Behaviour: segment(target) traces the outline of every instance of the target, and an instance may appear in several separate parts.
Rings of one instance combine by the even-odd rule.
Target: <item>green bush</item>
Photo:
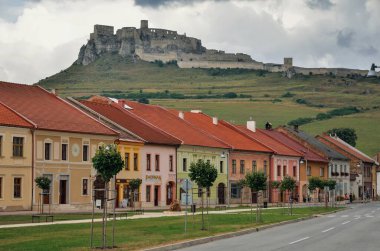
[[[329,114],[325,113],[319,113],[318,115],[317,113],[316,120],[326,120],[331,118],[333,117]]]
[[[295,94],[288,92],[285,93],[280,97],[285,98],[290,98],[295,96]]]
[[[289,126],[299,125],[299,126],[310,123],[314,121],[314,118],[310,118],[306,117],[304,118],[300,118],[293,120],[289,122],[288,123]]]
[[[230,99],[235,98],[236,98],[239,96],[234,92],[230,92],[226,93],[222,96],[225,98],[232,98]]]

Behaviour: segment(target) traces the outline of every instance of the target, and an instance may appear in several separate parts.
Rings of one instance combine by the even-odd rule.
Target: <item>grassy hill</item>
[[[236,69],[180,69],[174,64],[150,63],[129,58],[123,58],[118,55],[107,54],[88,66],[73,65],[57,74],[40,81],[38,84],[48,89],[57,89],[59,94],[63,96],[84,97],[96,94],[133,99],[145,97],[152,103],[183,110],[200,109],[212,115],[240,124],[251,118],[257,121],[259,127],[263,127],[265,121],[270,121],[275,126],[285,124],[292,120],[305,117],[314,118],[321,113],[326,114],[337,108],[354,107],[360,112],[346,116],[337,116],[323,120],[315,120],[302,126],[306,131],[316,134],[334,127],[350,127],[355,128],[359,137],[358,147],[369,155],[373,155],[380,150],[380,129],[378,125],[380,121],[380,79],[374,79],[325,76],[304,76],[298,75],[291,79],[284,78],[281,73],[270,73],[263,71]]]

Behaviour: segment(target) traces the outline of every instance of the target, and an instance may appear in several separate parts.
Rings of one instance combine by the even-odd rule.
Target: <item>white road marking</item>
[[[370,218],[374,217],[375,216],[369,215],[365,215],[365,217]]]
[[[342,225],[344,225],[350,223],[352,221],[345,221],[347,222],[343,222]]]
[[[331,228],[321,231],[323,233],[330,231],[334,229],[335,229],[335,227],[331,227]]]
[[[302,238],[298,240],[291,242],[288,244],[291,245],[297,243],[310,238],[311,237],[305,237],[303,238]]]
[[[331,218],[336,217],[336,215],[329,215],[326,217]]]
[[[356,217],[358,218],[353,218],[356,220],[360,219],[362,217]]]
[[[343,215],[341,216],[342,218],[346,218],[350,215]]]

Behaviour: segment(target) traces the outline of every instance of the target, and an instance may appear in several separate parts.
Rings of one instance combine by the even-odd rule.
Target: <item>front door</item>
[[[252,196],[252,203],[257,203],[257,192],[251,192]]]
[[[225,204],[225,185],[222,183],[221,182],[218,186],[218,203],[221,204]]]
[[[170,181],[167,185],[167,192],[166,190],[167,197],[166,204],[169,205],[172,203],[173,199],[173,186],[171,182]]]
[[[154,206],[158,206],[159,202],[159,197],[158,199],[159,191],[159,186],[154,186]]]
[[[60,180],[60,184],[59,188],[60,194],[59,200],[60,204],[67,204],[67,180]]]

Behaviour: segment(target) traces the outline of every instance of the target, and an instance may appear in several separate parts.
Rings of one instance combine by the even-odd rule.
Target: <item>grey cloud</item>
[[[167,5],[174,4],[192,4],[197,2],[212,1],[217,2],[226,1],[230,1],[228,0],[135,0],[135,5],[141,6],[144,7],[150,7],[154,8]]]
[[[338,32],[337,37],[337,44],[341,47],[345,47],[347,48],[351,46],[352,45],[353,37],[354,33],[351,31],[346,30],[342,30]]]
[[[305,0],[307,5],[310,7],[308,8],[315,9],[326,10],[330,9],[333,5],[333,3],[329,0]]]
[[[358,51],[362,54],[366,56],[370,56],[378,54],[378,50],[374,47],[372,46],[374,45],[369,45],[369,46],[361,48],[361,49]]]
[[[18,17],[23,13],[24,9],[27,5],[37,3],[41,1],[39,0],[0,0],[0,19],[2,19],[8,22],[16,22]]]

